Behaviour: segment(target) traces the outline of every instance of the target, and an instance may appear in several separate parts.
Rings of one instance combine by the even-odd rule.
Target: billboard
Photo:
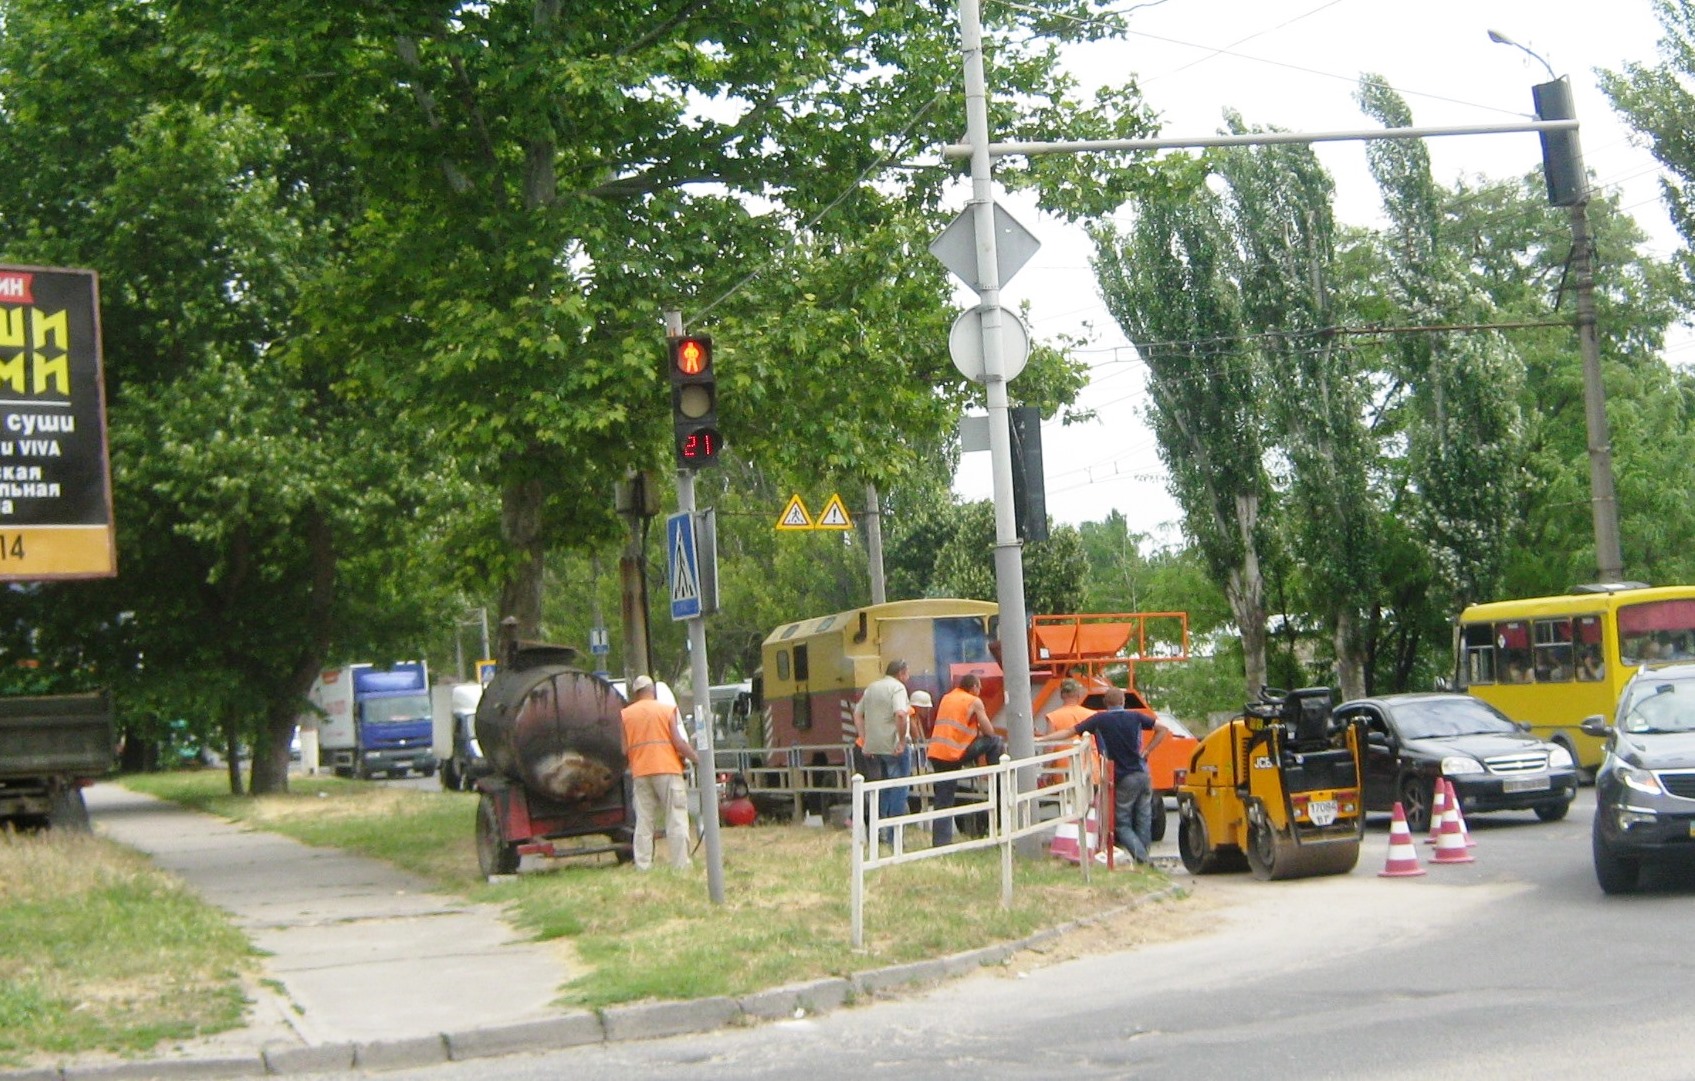
[[[87,270],[0,266],[0,581],[31,581],[114,576],[116,569],[96,274]]]

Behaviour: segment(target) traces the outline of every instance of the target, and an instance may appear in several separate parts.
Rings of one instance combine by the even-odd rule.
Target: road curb
[[[828,1012],[883,993],[941,983],[987,967],[1007,963],[1020,951],[1039,948],[1067,933],[1153,903],[1180,899],[1188,890],[1171,883],[1128,904],[1037,931],[1017,941],[983,947],[944,957],[868,970],[849,977],[828,977],[736,997],[717,996],[691,1001],[643,1003],[570,1013],[540,1020],[404,1039],[285,1047],[267,1046],[251,1056],[184,1057],[0,1071],[0,1081],[177,1081],[323,1073],[344,1070],[384,1071],[516,1054],[542,1053],[583,1045],[696,1034],[731,1026]]]

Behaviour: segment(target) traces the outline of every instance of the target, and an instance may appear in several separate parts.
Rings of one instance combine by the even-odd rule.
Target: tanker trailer
[[[632,857],[634,807],[627,787],[620,712],[626,703],[608,681],[574,667],[580,653],[568,647],[519,642],[511,648],[480,699],[475,716],[475,733],[491,770],[476,782],[480,795],[476,831],[479,866],[484,875],[514,873],[523,855],[564,856],[614,852],[621,863]],[[559,843],[594,836],[605,837],[604,843]]]

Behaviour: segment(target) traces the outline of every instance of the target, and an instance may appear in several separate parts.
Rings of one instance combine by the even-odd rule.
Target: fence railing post
[[[864,876],[863,859],[866,831],[863,794],[864,778],[856,773],[851,777],[852,812],[851,816],[853,847],[850,863],[851,944],[854,949],[862,949],[864,944]]]

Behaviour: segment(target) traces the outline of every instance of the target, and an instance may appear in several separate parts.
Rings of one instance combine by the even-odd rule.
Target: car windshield
[[[1636,682],[1627,694],[1621,713],[1620,728],[1631,733],[1655,733],[1695,731],[1695,680],[1668,680],[1651,678]]]
[[[1512,722],[1479,700],[1461,696],[1452,698],[1431,698],[1398,703],[1392,707],[1394,722],[1403,739],[1439,738],[1482,733],[1506,733],[1518,731]]]

